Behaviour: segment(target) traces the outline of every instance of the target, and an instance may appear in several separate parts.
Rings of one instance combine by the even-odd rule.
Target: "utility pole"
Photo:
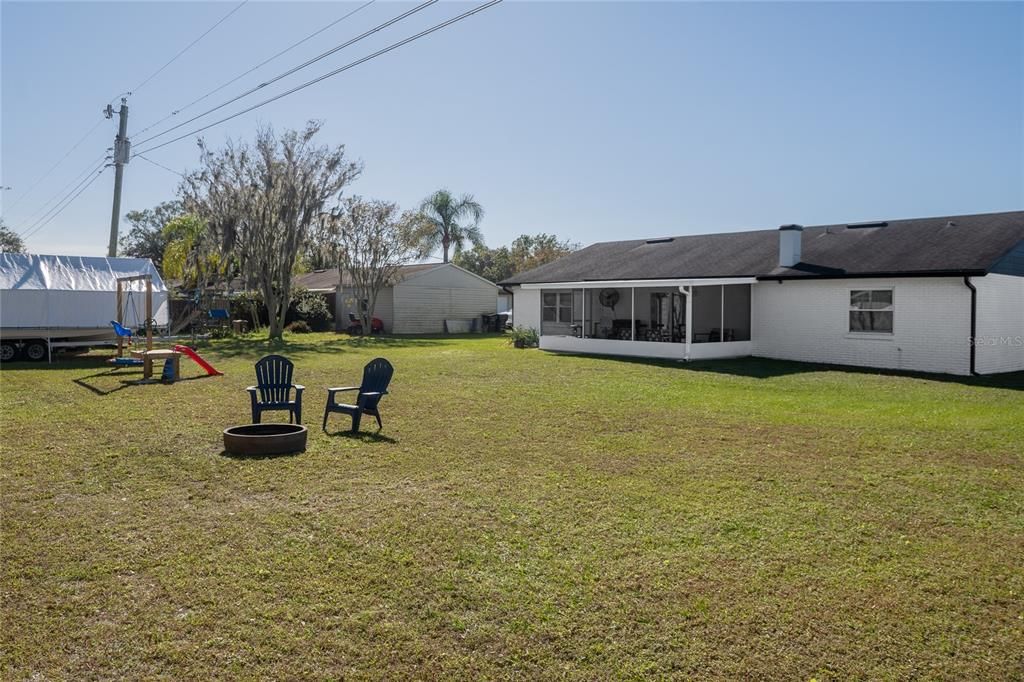
[[[127,138],[127,130],[128,110],[126,98],[122,98],[119,112],[119,124],[118,133],[115,139],[114,152],[113,156],[115,171],[114,191],[110,230],[110,237],[108,247],[108,257],[115,257],[117,253],[117,248],[123,173],[123,166],[128,163],[130,155],[130,142]],[[108,119],[113,118],[113,108],[109,103],[104,112]]]

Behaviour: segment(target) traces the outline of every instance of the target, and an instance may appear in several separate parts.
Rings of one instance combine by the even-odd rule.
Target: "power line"
[[[30,225],[19,230],[23,235],[44,220],[65,200],[73,194],[75,190],[82,186],[82,183],[86,181],[90,173],[94,173],[105,165],[108,158],[103,158],[97,167],[94,161],[85,172],[78,176],[78,183],[67,193],[62,189],[53,198],[60,197],[56,204],[50,209],[41,215],[37,212],[38,218]],[[66,188],[76,181],[73,180],[64,186]],[[33,218],[29,218],[22,224],[26,224]]]
[[[30,231],[22,235],[22,239],[28,239],[37,233],[65,210],[69,206],[104,173],[107,167],[107,166],[100,168],[84,186],[80,189],[44,222]]]
[[[131,91],[136,93],[144,86],[160,73],[174,62],[236,12],[249,2],[249,0],[242,0],[242,1],[208,29],[176,54],[171,59],[145,79]]]
[[[94,132],[103,124],[104,120],[101,118],[97,123],[90,128],[81,138],[70,147],[70,149],[26,190],[9,206],[5,206],[5,212],[12,210],[45,179],[57,168]]]
[[[98,162],[102,161],[104,162],[111,158],[110,156],[105,154],[92,160],[87,166],[85,170],[76,176],[55,193],[33,213],[28,216],[23,222],[27,223],[40,215],[43,210],[64,194],[66,190],[80,180],[87,174],[92,171]]]
[[[46,211],[29,226],[21,230],[21,237],[31,231],[41,222],[47,219],[51,216],[66,199],[77,190],[89,179],[89,175],[98,171],[106,166],[106,159],[105,157],[99,166],[93,165],[86,172],[79,176],[81,179],[71,190],[63,195],[52,208]]]
[[[214,88],[198,98],[180,107],[134,134],[140,135],[157,126],[167,120],[177,115],[257,70],[338,24],[376,2],[378,0],[369,0],[358,7],[287,47],[242,73]]]
[[[53,172],[76,149],[103,123],[105,119],[101,119],[70,148],[60,160],[56,163],[10,206],[6,210],[12,209],[35,187]],[[104,158],[103,154],[87,164],[87,169],[70,181],[54,194],[22,222],[28,222],[37,216],[69,187],[76,182],[97,162]],[[117,99],[130,93],[124,92],[112,99],[110,105]]]
[[[438,2],[440,0],[427,0],[421,4],[337,46],[310,59],[305,62],[282,73],[230,99],[165,130],[135,143],[139,146],[169,133],[239,100],[339,51],[404,19]]]
[[[179,176],[183,178],[186,177],[183,173],[174,170],[147,157],[140,154],[135,154],[132,158],[140,158],[145,161],[151,164],[169,172]]]
[[[428,35],[502,2],[502,0],[490,0],[490,1],[419,33],[392,44],[367,56],[352,62],[251,106],[219,120],[167,141],[141,150],[135,154],[146,153],[189,137],[210,128],[230,120],[325,80]]]

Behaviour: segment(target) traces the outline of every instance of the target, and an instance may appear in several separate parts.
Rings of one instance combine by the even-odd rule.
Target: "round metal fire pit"
[[[227,453],[239,456],[259,456],[285,454],[305,451],[308,432],[306,427],[298,424],[252,424],[232,427],[223,431],[224,448]]]

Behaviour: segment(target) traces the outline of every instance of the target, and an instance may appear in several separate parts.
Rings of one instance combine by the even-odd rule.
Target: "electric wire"
[[[308,35],[240,74],[216,87],[188,103],[172,111],[162,118],[134,133],[134,135],[140,135],[170,119],[257,70],[338,24],[378,1],[376,0],[369,0],[363,4]]]
[[[305,68],[390,26],[438,2],[440,0],[427,0],[419,5],[389,20],[370,29],[359,35],[320,54],[241,93],[205,111],[136,143],[140,146],[155,139],[163,136],[223,108],[300,70]]]
[[[442,29],[502,2],[502,0],[492,0],[414,35],[392,44],[360,59],[356,60],[313,79],[225,117],[167,141],[140,150],[134,154],[146,153],[184,139],[261,107],[346,71],[405,45]]]
[[[236,12],[249,2],[249,0],[242,0],[242,1],[204,32],[176,54],[168,61],[160,67],[133,89],[131,93],[135,94],[143,87],[164,70],[178,59]]]
[[[97,163],[101,161],[105,162],[111,158],[109,155],[104,154],[94,159],[87,165],[86,169],[77,175],[54,194],[32,214],[31,214],[22,221],[23,224],[30,222],[36,218],[49,206],[56,200],[64,195],[67,189],[79,181],[90,172],[94,170]]]
[[[97,123],[90,128],[82,137],[69,148],[65,154],[35,181],[20,195],[8,206],[4,208],[5,213],[13,209],[44,180],[48,177],[87,139],[94,133],[105,120],[101,118]]]
[[[85,173],[79,176],[81,179],[73,188],[62,196],[53,207],[44,213],[30,225],[24,228],[20,232],[20,236],[24,237],[43,221],[49,219],[62,203],[85,183],[89,180],[90,174],[97,172],[106,166],[106,157],[99,166],[93,166]]]
[[[166,166],[147,157],[140,154],[136,154],[131,158],[140,158],[145,161],[151,164],[160,168],[183,178],[186,177],[183,173],[174,170]]]
[[[105,165],[97,171],[87,183],[83,186],[61,206],[59,210],[54,213],[44,222],[30,231],[21,236],[23,239],[27,239],[35,235],[65,210],[69,206],[87,189],[106,171],[107,166]]]

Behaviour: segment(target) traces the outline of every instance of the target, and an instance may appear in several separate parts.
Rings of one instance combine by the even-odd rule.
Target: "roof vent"
[[[847,224],[847,229],[856,229],[877,228],[889,226],[887,221],[876,221],[872,222],[855,223]]]
[[[646,240],[645,244],[654,244],[669,243],[674,241],[674,237],[667,237],[663,238],[658,238]]]

